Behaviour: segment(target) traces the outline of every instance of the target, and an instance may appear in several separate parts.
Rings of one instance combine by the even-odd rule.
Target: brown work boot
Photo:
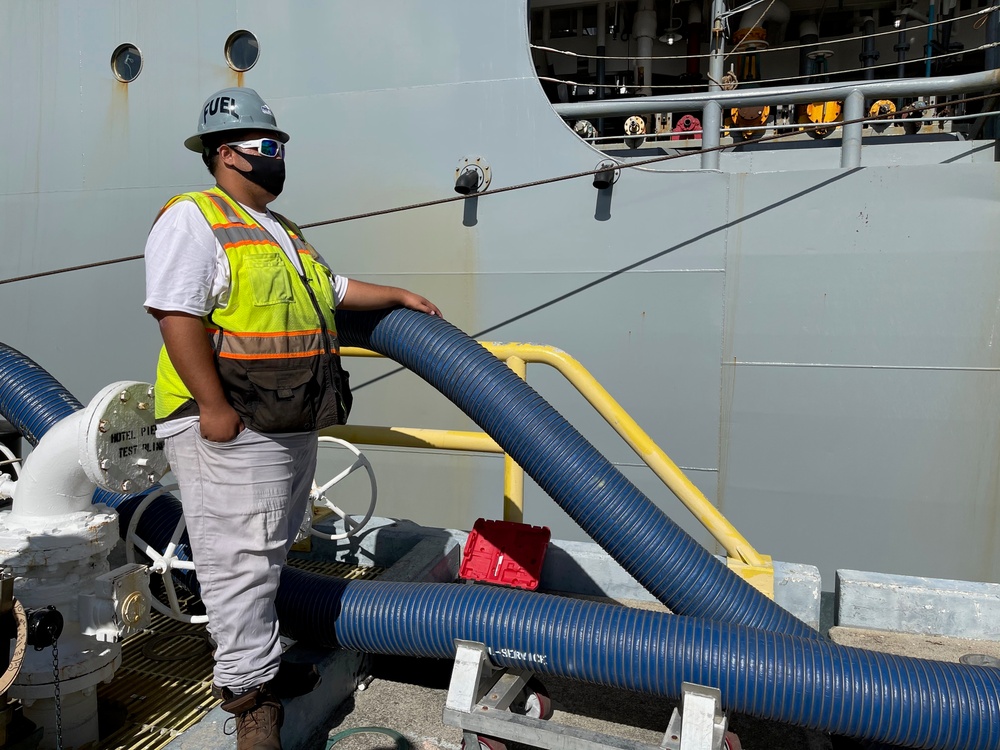
[[[281,750],[280,731],[284,715],[282,704],[273,694],[266,684],[236,695],[226,687],[221,691],[225,699],[221,705],[222,709],[235,715],[235,731],[237,739],[237,750]],[[224,731],[227,735],[233,733],[228,730],[228,719]]]

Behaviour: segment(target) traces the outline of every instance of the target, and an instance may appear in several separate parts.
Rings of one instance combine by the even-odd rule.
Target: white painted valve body
[[[96,578],[109,573],[108,555],[119,539],[117,512],[105,505],[92,505],[92,496],[98,484],[113,492],[136,492],[146,490],[167,470],[161,442],[155,440],[151,386],[143,383],[120,382],[103,389],[86,408],[69,416],[50,428],[26,460],[12,493],[13,508],[0,514],[0,565],[15,574],[14,595],[26,609],[54,606],[63,616],[64,626],[58,641],[58,670],[63,746],[68,750],[98,740],[96,685],[110,680],[122,660],[119,643],[82,632],[80,602],[88,607],[83,619],[91,620]],[[41,748],[56,747],[55,677],[52,648],[36,651],[29,646],[19,675],[8,694],[23,701],[25,717],[45,728]]]

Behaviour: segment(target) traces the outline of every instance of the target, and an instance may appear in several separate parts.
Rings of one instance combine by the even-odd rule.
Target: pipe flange
[[[52,569],[63,564],[74,564],[101,554],[106,556],[118,541],[118,517],[116,512],[95,512],[74,513],[48,517],[21,517],[8,512],[0,513],[0,564],[14,570],[16,576],[19,570],[34,568]]]
[[[73,652],[60,638],[59,671],[59,688],[63,695],[95,686],[111,679],[122,661],[120,644],[110,644],[91,639],[92,647],[85,652]],[[55,689],[51,648],[38,651],[28,650],[20,671],[8,694],[23,701],[54,697]]]
[[[595,168],[593,178],[594,187],[598,189],[605,189],[611,186],[618,181],[621,175],[621,169],[619,163],[613,160],[602,160]]]
[[[119,493],[138,493],[150,488],[167,471],[168,465],[163,449],[163,441],[156,438],[155,429],[153,386],[133,381],[121,381],[109,385],[97,394],[86,407],[80,428],[79,439],[82,466],[89,479],[106,490]]]
[[[645,119],[638,115],[633,115],[625,121],[624,128],[624,133],[628,136],[637,136],[646,134],[647,131]]]
[[[588,120],[584,119],[580,119],[573,126],[573,131],[579,136],[584,139],[592,139],[598,137],[599,134],[596,127]]]
[[[485,158],[480,156],[472,156],[461,159],[455,171],[456,191],[465,194],[477,194],[488,190],[492,177],[491,166]],[[459,188],[464,178],[469,182],[461,191]],[[475,184],[471,183],[474,176]]]
[[[887,118],[892,115],[894,115],[897,109],[895,102],[891,100],[883,99],[874,102],[869,109],[869,117],[880,117]]]

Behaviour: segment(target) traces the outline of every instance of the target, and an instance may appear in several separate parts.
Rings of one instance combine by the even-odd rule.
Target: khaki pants
[[[280,573],[305,513],[316,466],[317,438],[315,433],[263,434],[246,429],[229,443],[213,443],[202,438],[197,425],[165,440],[165,451],[180,488],[180,497],[202,595],[209,619],[208,629],[216,643],[214,682],[238,693],[269,681],[277,672],[281,652],[276,611],[274,605]]]

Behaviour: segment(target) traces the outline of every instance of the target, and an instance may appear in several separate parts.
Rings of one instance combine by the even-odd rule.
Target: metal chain
[[[58,661],[58,640],[54,640],[52,648],[53,659],[54,693],[56,724],[56,750],[62,750],[62,725],[61,702],[60,681]]]

